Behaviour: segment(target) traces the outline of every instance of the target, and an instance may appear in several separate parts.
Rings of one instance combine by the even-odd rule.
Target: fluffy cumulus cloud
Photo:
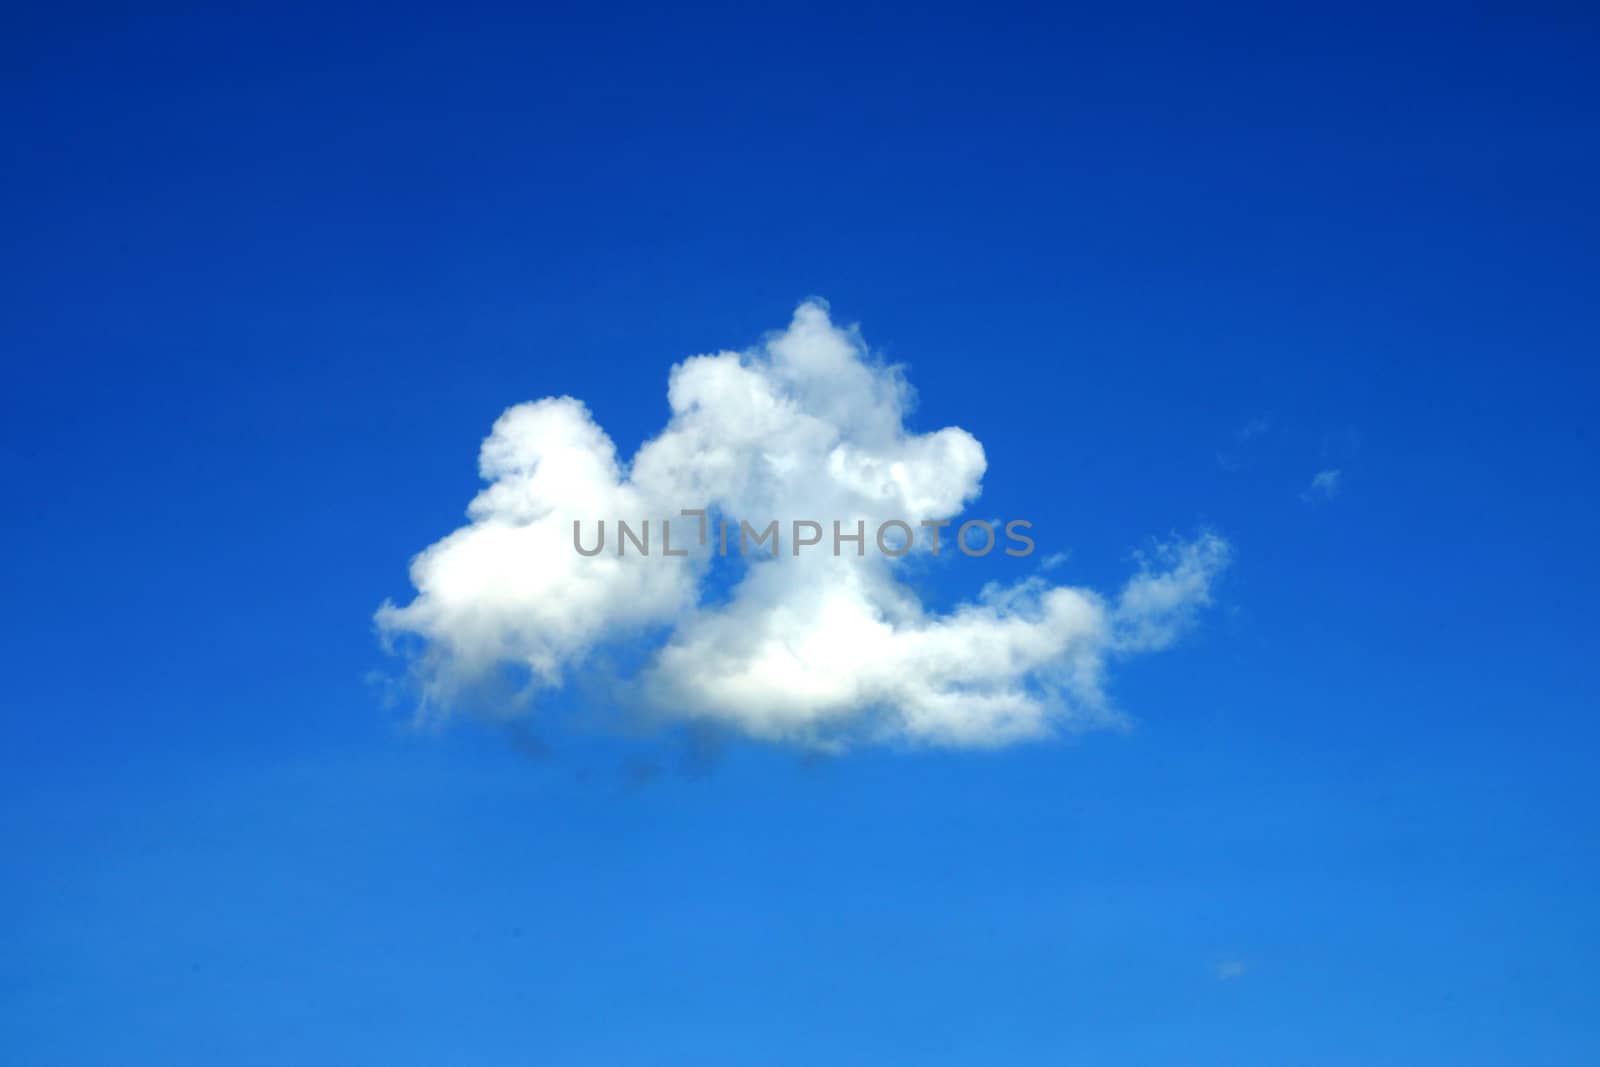
[[[1228,549],[1215,535],[1162,547],[1112,596],[1026,577],[945,612],[929,611],[905,581],[906,568],[932,549],[927,522],[956,518],[979,493],[987,462],[981,443],[960,427],[913,434],[903,424],[910,391],[897,369],[875,362],[855,332],[833,324],[824,304],[808,301],[785,328],[751,351],[695,356],[673,367],[668,381],[669,421],[626,464],[581,401],[565,396],[520,404],[500,416],[480,451],[480,473],[488,484],[468,507],[469,523],[420,553],[411,566],[414,600],[380,607],[376,622],[387,637],[409,637],[427,706],[443,710],[464,689],[509,667],[528,677],[528,703],[602,661],[618,672],[611,648],[644,649],[643,662],[613,689],[656,717],[714,723],[763,739],[826,747],[893,738],[956,746],[994,746],[1116,720],[1101,688],[1109,661],[1171,643],[1209,596]],[[873,533],[890,519],[915,529],[913,555],[898,559],[876,549]],[[758,529],[779,518],[780,550],[737,555],[740,519]],[[651,553],[617,552],[616,519],[650,527]],[[816,520],[823,528],[822,544],[794,552],[792,520]],[[833,522],[850,534],[862,522],[867,546],[833,554]],[[587,557],[573,547],[574,521],[592,549],[601,518],[608,526],[606,550]],[[717,527],[723,517],[731,524],[730,556],[719,555]],[[661,519],[670,517],[674,553],[663,554]],[[705,544],[699,518],[679,516],[683,508],[707,509]],[[943,554],[953,553],[954,526],[943,529]]]

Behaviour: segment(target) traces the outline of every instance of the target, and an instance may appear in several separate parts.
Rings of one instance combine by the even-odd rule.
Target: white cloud
[[[1218,963],[1215,969],[1216,978],[1220,981],[1233,981],[1241,978],[1247,973],[1247,967],[1242,961],[1234,959],[1227,959]]]
[[[1342,471],[1338,469],[1328,469],[1317,473],[1306,490],[1301,493],[1302,499],[1306,501],[1327,500],[1337,496],[1341,488]]]
[[[1247,465],[1246,456],[1253,441],[1271,431],[1273,424],[1271,420],[1263,415],[1249,420],[1234,433],[1234,448],[1230,450],[1219,450],[1216,454],[1217,463],[1223,469],[1231,472],[1240,470]]]
[[[823,303],[801,304],[788,328],[749,352],[695,356],[672,368],[667,386],[671,420],[624,465],[583,404],[567,396],[518,405],[501,416],[480,451],[480,473],[489,484],[467,509],[471,522],[418,555],[410,572],[418,595],[404,607],[385,603],[376,619],[385,636],[419,638],[416,667],[428,707],[444,710],[462,688],[507,666],[527,670],[530,694],[556,686],[602,647],[634,640],[648,648],[646,665],[626,681],[628,691],[660,717],[722,724],[756,737],[819,746],[893,737],[949,745],[992,746],[1118,720],[1101,687],[1110,659],[1168,645],[1205,603],[1229,548],[1214,535],[1157,549],[1115,598],[1034,578],[986,587],[978,598],[947,613],[929,612],[900,577],[901,565],[869,544],[879,522],[950,519],[978,495],[987,460],[979,441],[958,427],[917,435],[903,426],[911,391],[897,369],[876,364],[855,332],[834,326]],[[715,526],[708,547],[698,546],[695,520],[672,523],[673,548],[690,548],[685,558],[660,555],[660,520],[695,506],[760,526],[779,518],[782,558],[714,560]],[[615,520],[651,521],[652,556],[615,556]],[[865,521],[869,546],[862,557],[831,553],[831,523]],[[789,541],[792,519],[815,519],[827,528],[825,544],[794,556]],[[590,559],[573,550],[572,522],[582,520],[588,545],[601,518],[612,531],[606,552]],[[953,551],[954,526],[945,530],[944,553]],[[926,531],[918,530],[916,552],[928,551]]]
[[[1272,423],[1270,419],[1264,416],[1258,416],[1250,420],[1234,433],[1237,443],[1243,444],[1270,431],[1272,427]]]

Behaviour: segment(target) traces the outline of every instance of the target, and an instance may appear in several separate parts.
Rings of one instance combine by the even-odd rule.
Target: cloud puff
[[[1301,493],[1302,499],[1308,502],[1331,499],[1339,494],[1341,486],[1342,472],[1338,469],[1327,469],[1319,472],[1314,476],[1306,490]]]
[[[1224,470],[1232,472],[1240,470],[1247,465],[1247,453],[1255,440],[1271,431],[1273,427],[1272,421],[1263,415],[1249,420],[1233,434],[1234,448],[1227,450],[1219,450],[1216,454],[1217,464]]]
[[[582,402],[566,396],[519,404],[500,416],[480,452],[479,469],[488,486],[470,503],[468,524],[422,552],[412,563],[413,601],[379,608],[376,623],[387,638],[410,636],[426,706],[443,710],[463,688],[509,667],[526,673],[533,701],[610,647],[644,648],[644,661],[620,686],[643,708],[662,718],[726,726],[758,738],[827,747],[894,738],[957,746],[993,746],[1118,720],[1102,693],[1109,660],[1168,645],[1205,603],[1229,548],[1215,535],[1161,547],[1113,597],[1033,578],[985,588],[978,598],[947,613],[929,612],[902,579],[905,562],[872,550],[831,554],[831,524],[864,522],[869,543],[880,522],[950,519],[978,495],[987,460],[980,442],[960,427],[912,434],[903,423],[911,392],[897,368],[876,363],[854,330],[835,326],[822,302],[806,302],[787,327],[753,350],[692,357],[672,368],[668,382],[669,422],[625,464]],[[599,520],[652,521],[652,554],[582,556],[573,547],[573,522],[580,521],[591,543]],[[782,555],[717,558],[715,519],[759,525],[780,518]],[[791,519],[815,519],[828,529],[824,544],[795,556],[787,540]],[[701,545],[698,520],[677,518],[683,508],[708,508],[713,532]],[[661,518],[673,521],[674,557],[661,554]],[[921,529],[913,553],[932,550]]]

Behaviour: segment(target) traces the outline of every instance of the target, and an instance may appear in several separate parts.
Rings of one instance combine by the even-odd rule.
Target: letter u
[[[588,557],[596,556],[603,550],[605,542],[605,520],[598,520],[598,542],[592,550],[587,550],[581,545],[580,532],[581,521],[574,519],[573,524],[573,546],[580,555]]]

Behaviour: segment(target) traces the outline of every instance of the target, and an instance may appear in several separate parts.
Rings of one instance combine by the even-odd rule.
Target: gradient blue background
[[[13,1064],[1572,1064],[1600,1062],[1596,832],[1596,343],[1600,338],[1600,22],[1582,7],[1287,14],[1274,8],[903,10],[883,5],[432,12],[396,6],[214,12],[12,6],[3,38],[5,284],[0,306],[4,728],[0,744],[0,1061]],[[382,598],[406,598],[408,557],[461,522],[479,440],[505,405],[558,392],[583,397],[626,453],[662,425],[667,365],[691,353],[751,344],[814,293],[908,371],[921,396],[915,427],[964,426],[991,460],[980,513],[1032,518],[1042,552],[1069,551],[1062,580],[1113,589],[1150,537],[1214,526],[1237,551],[1217,605],[1178,649],[1126,664],[1113,687],[1135,730],[991,753],[871,750],[836,759],[690,737],[610,739],[573,728],[496,729],[468,719],[418,734],[372,676],[395,673],[369,623]],[[997,560],[939,571],[929,600],[947,604],[1012,571]],[[1337,499],[1300,499],[1315,472],[1344,471]]]

